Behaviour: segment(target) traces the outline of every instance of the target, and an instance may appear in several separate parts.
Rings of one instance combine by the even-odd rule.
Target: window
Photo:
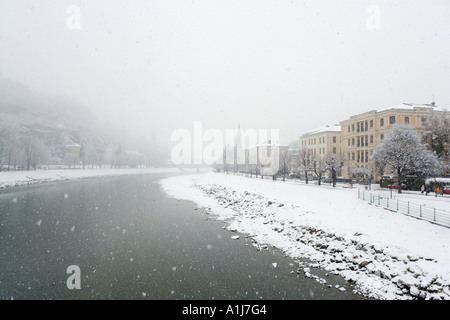
[[[389,119],[389,124],[395,124],[396,120],[395,122],[395,116],[390,116]]]
[[[352,159],[354,162],[355,158],[355,153],[353,151],[352,155]]]
[[[355,145],[355,138],[353,136],[352,141],[352,145]]]
[[[380,134],[380,141],[383,141],[384,137],[384,134]]]
[[[350,124],[348,127],[348,132],[350,132]]]
[[[361,124],[357,123],[357,132],[360,132],[360,125]]]
[[[373,144],[374,143],[373,139],[373,135],[371,135],[370,138],[370,143]]]
[[[333,154],[336,154],[336,147],[333,147]]]
[[[368,121],[366,121],[365,124],[365,131],[368,131]]]
[[[333,143],[336,143],[336,136],[333,136]]]
[[[364,162],[364,152],[361,152],[361,161],[359,162]]]
[[[355,126],[356,125],[352,124],[352,131],[355,131]]]
[[[380,126],[384,126],[384,118],[381,118],[380,121]]]
[[[348,146],[352,145],[351,144],[351,140],[349,138],[348,140]]]
[[[366,151],[365,154],[365,162],[368,162],[368,151]]]
[[[409,124],[410,122],[409,121],[409,117],[405,117],[405,124]]]
[[[368,136],[365,136],[365,145],[368,146]]]
[[[422,126],[428,125],[427,124],[427,118],[425,117],[423,117],[422,116],[421,121]]]
[[[373,120],[370,120],[370,128],[373,128]]]

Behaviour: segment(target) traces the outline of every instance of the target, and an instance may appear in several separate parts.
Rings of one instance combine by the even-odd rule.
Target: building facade
[[[352,116],[347,120],[340,122],[341,126],[341,151],[345,161],[342,170],[342,175],[347,178],[354,177],[371,177],[372,179],[379,180],[383,172],[378,172],[372,160],[372,156],[377,146],[381,144],[384,138],[394,124],[398,123],[403,124],[408,124],[417,130],[420,137],[424,133],[432,111],[442,111],[435,107],[434,103],[430,105],[418,105],[404,104],[381,110],[374,110],[356,115]]]
[[[311,157],[322,157],[333,156],[340,160],[341,156],[341,126],[336,124],[334,125],[326,125],[310,132],[308,132],[300,136],[300,144],[299,157],[302,157],[305,151],[309,151]],[[306,169],[311,173],[307,174],[312,176],[312,172],[310,169]],[[328,172],[324,175],[328,175],[331,173]],[[302,166],[300,163],[300,169]],[[306,170],[303,167],[303,171]]]
[[[340,125],[335,125],[331,126],[327,125],[312,131],[304,134],[300,136],[300,150],[309,150],[314,155],[339,155],[341,152],[341,129]]]

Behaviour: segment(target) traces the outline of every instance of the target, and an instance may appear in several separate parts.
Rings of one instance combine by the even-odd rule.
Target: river
[[[298,264],[278,250],[273,249],[258,251],[252,244],[252,240],[242,235],[237,241],[230,238],[236,234],[224,229],[226,223],[216,220],[192,202],[167,197],[160,189],[158,180],[171,175],[166,173],[86,179],[7,189],[0,192],[0,299],[162,299],[166,300],[179,299],[201,300],[224,299],[269,299],[273,300],[336,299],[361,299],[349,290],[342,292],[297,273]],[[73,280],[80,285],[80,289],[69,289],[67,279],[74,279],[70,266],[77,266],[80,278]],[[329,278],[339,284],[339,277]]]

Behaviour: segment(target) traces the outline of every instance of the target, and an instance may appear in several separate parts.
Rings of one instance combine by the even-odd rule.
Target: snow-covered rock
[[[450,299],[447,293],[450,285],[450,247],[445,244],[450,242],[450,229],[396,213],[388,213],[383,209],[369,205],[357,199],[357,189],[337,189],[286,182],[276,182],[231,175],[209,173],[200,175],[174,177],[160,182],[163,189],[171,196],[196,201],[200,206],[211,208],[211,212],[216,218],[229,222],[227,228],[250,236],[257,242],[253,245],[259,249],[269,246],[277,247],[293,258],[307,258],[311,265],[317,266],[329,272],[342,276],[354,286],[356,292],[379,299]],[[322,283],[327,283],[311,273],[310,269],[306,267],[297,271]]]

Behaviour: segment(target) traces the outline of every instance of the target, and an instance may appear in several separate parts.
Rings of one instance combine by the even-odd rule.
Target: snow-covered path
[[[290,256],[296,258],[305,257],[311,261],[309,267],[318,267],[340,275],[355,285],[355,290],[368,296],[383,299],[408,299],[415,298],[438,299],[450,299],[450,229],[376,207],[357,199],[357,189],[333,188],[258,179],[224,174],[208,173],[206,174],[178,176],[160,181],[163,190],[171,196],[195,201],[199,206],[210,208],[217,218],[229,222],[228,228],[251,235],[260,247],[266,244],[280,248]],[[311,276],[308,268],[304,268],[305,275]],[[326,279],[316,277],[319,282],[325,283]]]

